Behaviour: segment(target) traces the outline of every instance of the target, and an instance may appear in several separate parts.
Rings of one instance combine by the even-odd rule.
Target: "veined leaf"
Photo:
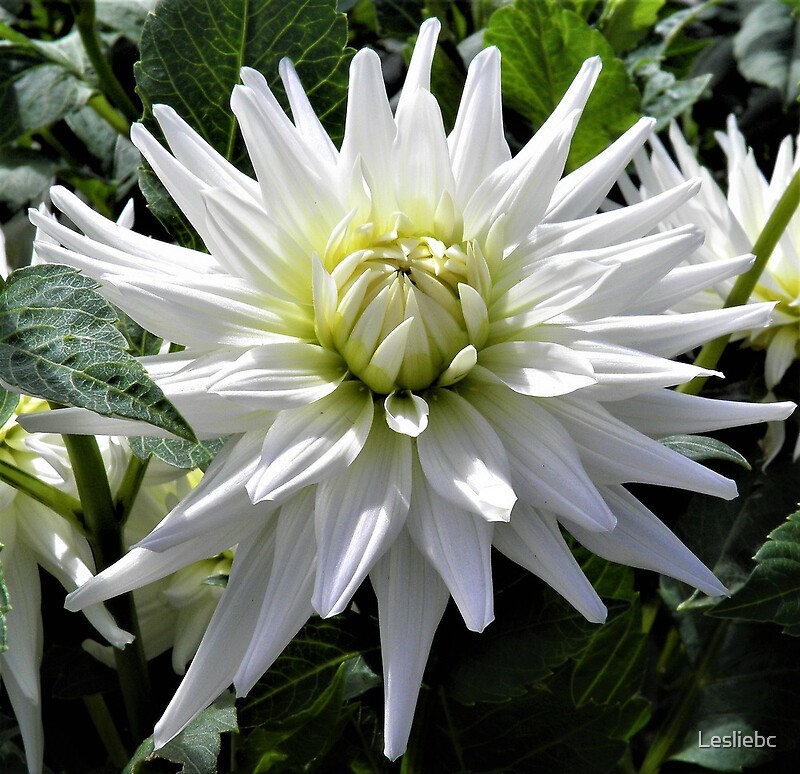
[[[571,145],[568,168],[574,168],[589,160],[605,148],[639,119],[640,95],[630,79],[623,62],[615,57],[612,47],[599,31],[592,28],[578,15],[565,9],[552,0],[517,0],[514,6],[502,7],[491,16],[485,35],[485,44],[498,46],[502,54],[503,103],[523,115],[537,128],[541,126],[557,105],[585,59],[599,54],[603,61],[603,70],[589,99]]]
[[[182,439],[168,439],[148,437],[133,437],[129,439],[132,452],[141,459],[146,459],[151,456],[155,457],[174,467],[186,469],[191,469],[198,467],[205,471],[221,448],[227,438],[214,439],[195,443]]]
[[[10,275],[0,298],[0,374],[3,380],[26,393],[59,403],[86,408],[106,416],[116,416],[147,422],[188,440],[196,440],[190,427],[137,360],[126,351],[127,341],[115,326],[116,315],[109,303],[96,291],[97,282],[66,266],[51,264],[20,269]]]
[[[722,600],[711,612],[714,616],[755,621],[770,621],[782,625],[784,633],[800,637],[800,509],[787,518],[786,522],[770,533],[768,539],[755,555],[756,566],[741,588],[730,598]]]
[[[211,774],[217,771],[217,761],[221,746],[220,735],[225,732],[233,731],[237,728],[236,713],[233,695],[225,694],[204,711],[173,739],[157,751],[154,751],[153,737],[149,737],[139,747],[125,769],[123,774],[134,774],[147,771],[146,763],[156,758],[173,762],[181,765],[180,774]]]

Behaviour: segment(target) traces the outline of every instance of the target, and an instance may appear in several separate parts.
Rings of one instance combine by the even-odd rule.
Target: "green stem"
[[[81,504],[78,500],[7,462],[0,460],[0,480],[10,485],[19,491],[44,505],[67,520],[80,534],[87,536]]]
[[[800,169],[792,178],[767,221],[752,249],[756,259],[750,270],[738,278],[724,304],[725,308],[746,304],[757,284],[770,256],[800,203]],[[698,366],[709,369],[715,368],[730,339],[730,333],[714,339],[703,346],[694,362]],[[701,391],[708,377],[697,377],[689,382],[676,388],[680,392],[696,396]]]
[[[132,454],[122,481],[117,492],[115,506],[119,528],[122,529],[126,523],[145,476],[149,464],[150,458],[144,461]]]
[[[112,765],[120,770],[126,766],[130,758],[121,739],[102,694],[83,695],[83,702],[91,718],[93,724],[109,756]]]
[[[95,22],[95,0],[71,0],[75,23],[87,54],[93,66],[103,92],[122,112],[130,123],[138,120],[140,111],[136,107],[116,77],[101,48]]]
[[[97,93],[88,100],[88,105],[117,132],[127,138],[130,133],[130,124],[121,113],[110,104],[104,95]]]
[[[69,455],[85,517],[85,521],[99,570],[106,569],[123,555],[122,529],[119,524],[102,457],[94,436],[64,435],[63,439]],[[128,631],[135,637],[134,642],[123,649],[114,649],[116,665],[132,735],[138,739],[143,738],[150,724],[150,682],[132,593],[128,593],[107,601],[106,605],[119,627]]]
[[[730,622],[723,621],[718,623],[710,637],[699,661],[677,704],[666,723],[657,734],[639,770],[639,774],[656,774],[675,743],[684,731],[686,722],[695,709],[697,698],[719,649],[725,638]]]

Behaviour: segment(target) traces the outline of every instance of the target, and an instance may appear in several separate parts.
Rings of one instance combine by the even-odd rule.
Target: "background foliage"
[[[126,770],[203,772],[392,771],[682,772],[764,766],[766,771],[789,770],[800,734],[800,478],[786,451],[765,472],[759,464],[758,429],[720,435],[751,462],[752,470],[736,467],[721,445],[693,450],[739,481],[742,497],[729,503],[662,490],[639,491],[732,590],[731,598],[718,602],[692,595],[688,587],[576,552],[611,612],[606,626],[591,626],[545,585],[495,556],[497,621],[481,636],[466,631],[454,610],[448,610],[436,636],[408,753],[394,764],[381,756],[381,673],[375,602],[368,587],[358,591],[355,611],[328,621],[311,621],[244,702],[224,697],[152,760],[152,740],[142,741]],[[167,102],[229,160],[250,172],[228,101],[242,64],[261,70],[284,102],[277,80],[278,61],[289,55],[331,136],[341,138],[348,63],[354,49],[370,44],[382,57],[389,95],[399,89],[418,24],[433,14],[444,23],[431,84],[451,127],[470,58],[485,44],[497,45],[503,54],[503,94],[509,143],[519,149],[555,106],[584,58],[599,53],[605,67],[577,132],[568,164],[575,167],[605,147],[644,114],[654,115],[662,129],[674,118],[710,169],[723,169],[713,134],[733,112],[764,170],[771,170],[778,142],[798,128],[797,84],[800,79],[800,20],[797,0],[339,0],[160,0],[0,1],[0,218],[10,264],[23,267],[30,259],[32,233],[24,209],[39,204],[55,181],[77,190],[101,213],[114,218],[133,196],[138,230],[201,249],[202,243],[127,139],[131,120],[153,127],[152,104]],[[197,445],[184,421],[137,369],[131,355],[154,351],[159,342],[108,307],[77,274],[24,268],[4,288],[0,321],[0,358],[30,392],[159,424],[186,438],[183,442],[138,441],[137,452],[186,466],[207,464],[220,444]],[[44,578],[44,608],[47,636],[44,670],[46,761],[54,772],[111,771],[79,699],[102,692],[113,709],[121,705],[113,674],[80,651],[85,622],[60,610],[61,590]],[[728,379],[717,395],[763,399],[763,353],[733,349],[722,364]],[[742,750],[700,747],[698,736],[734,732],[776,734],[779,747]],[[14,722],[8,711],[0,717],[0,769],[11,772],[24,770]],[[164,658],[153,663],[158,707],[163,708],[177,681]],[[798,400],[798,363],[783,382],[789,399]],[[69,367],[49,367],[51,351],[69,349]],[[14,361],[24,347],[43,353],[37,364]],[[0,575],[0,649],[7,601]],[[78,321],[82,339],[65,341],[64,331]],[[132,754],[141,739],[127,739]]]

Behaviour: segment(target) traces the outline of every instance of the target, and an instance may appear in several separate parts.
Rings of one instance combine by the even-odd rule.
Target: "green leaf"
[[[647,638],[641,629],[641,610],[638,603],[599,628],[578,660],[572,676],[572,697],[576,707],[580,707],[590,701],[596,704],[624,704],[638,691],[643,679],[647,661]]]
[[[355,638],[347,628],[361,616],[344,616],[331,621],[311,619],[245,699],[240,701],[240,724],[244,737],[239,747],[244,768],[251,772],[306,771],[322,758],[339,737],[344,725],[356,709],[356,705],[348,703],[382,682],[358,652]]]
[[[733,38],[733,50],[741,73],[749,80],[772,87],[781,92],[786,105],[790,104],[798,94],[797,84],[800,79],[800,23],[796,19],[791,8],[784,4],[773,2],[763,2],[754,5],[743,21],[739,30]]]
[[[142,356],[159,354],[162,339],[149,332],[122,311],[117,309],[117,319],[116,326],[126,339],[128,352],[135,356]]]
[[[195,443],[181,439],[168,439],[148,437],[133,437],[129,439],[131,448],[135,455],[143,460],[153,456],[174,467],[185,469],[191,469],[198,467],[205,471],[224,444],[226,438],[213,439]]]
[[[96,18],[98,23],[121,33],[134,43],[138,43],[141,35],[143,25],[149,12],[153,9],[155,4],[154,0],[96,0]]]
[[[672,120],[691,108],[700,98],[706,90],[712,78],[710,74],[679,80],[672,73],[659,69],[656,64],[639,71],[639,75],[646,78],[642,99],[642,113],[656,119],[656,131],[660,131]]]
[[[220,734],[237,729],[236,712],[233,695],[225,694],[210,707],[205,710],[172,740],[155,752],[153,738],[149,737],[141,744],[122,774],[135,774],[147,771],[146,762],[156,759],[166,760],[181,765],[180,774],[215,774],[221,746]]]
[[[3,119],[0,123],[0,144],[6,144],[29,132],[49,126],[87,102],[94,90],[62,66],[48,63],[36,65],[19,70],[0,49],[0,109]]]
[[[786,522],[769,534],[767,542],[759,549],[754,558],[757,564],[748,578],[732,597],[722,600],[711,612],[717,617],[756,621],[771,621],[783,626],[784,633],[800,637],[800,510],[788,516]]]
[[[659,440],[663,445],[694,461],[702,461],[710,459],[719,459],[734,463],[750,471],[751,466],[741,454],[723,442],[710,437],[691,435],[673,435]]]
[[[19,402],[20,397],[17,393],[8,391],[0,385],[0,429],[4,426],[8,420],[12,417]]]
[[[147,18],[141,38],[141,61],[135,69],[138,92],[147,109],[145,123],[151,128],[155,126],[149,111],[153,104],[168,103],[197,131],[227,158],[246,171],[250,165],[229,104],[231,93],[239,78],[241,66],[256,68],[264,74],[278,99],[288,107],[278,76],[278,60],[287,56],[293,61],[318,115],[335,137],[341,136],[347,85],[347,68],[351,52],[345,49],[347,38],[346,16],[337,13],[332,0],[300,0],[291,4],[278,0],[235,0],[227,4],[212,3],[205,0],[163,0]]]
[[[53,184],[58,164],[33,151],[3,147],[0,151],[0,202],[4,203],[12,210],[19,210],[35,202],[41,201],[45,191]]]
[[[379,34],[385,38],[395,38],[403,40],[417,35],[421,23],[424,19],[425,4],[424,0],[374,0],[374,4]]]
[[[775,629],[756,624],[717,622],[714,633],[719,643],[685,721],[685,732],[671,752],[669,759],[698,765],[717,771],[738,771],[767,763],[777,751],[790,757],[800,735],[800,718],[796,710],[800,700],[800,665],[797,658],[797,642],[782,635]],[[707,746],[712,735],[724,736],[733,734],[752,735],[756,732],[763,736],[774,735],[776,746],[714,748]],[[704,618],[698,612],[688,616],[693,619]],[[774,771],[790,770],[775,767]]]
[[[619,52],[624,52],[632,49],[657,21],[659,12],[667,0],[607,0],[603,12],[598,22],[598,27],[615,50]]]
[[[482,704],[471,707],[446,702],[446,697],[432,705],[421,771],[442,772],[544,772],[550,774],[565,772],[610,772],[625,750],[625,742],[612,737],[619,723],[619,710],[589,703],[576,709],[570,701],[569,675],[564,673],[545,684],[536,686],[522,696],[503,703]]]
[[[613,49],[600,32],[590,27],[580,16],[561,7],[552,0],[517,0],[516,5],[499,9],[490,19],[485,35],[485,44],[498,46],[503,55],[503,104],[520,113],[536,127],[541,126],[559,102],[585,59],[599,54],[603,62],[603,69],[583,114],[571,146],[568,168],[574,168],[594,157],[637,121],[640,115],[640,96],[627,73],[623,62],[615,57]]]
[[[8,633],[6,615],[12,608],[9,599],[8,591],[5,582],[3,567],[2,556],[3,544],[0,543],[0,653],[5,653],[8,649]]]
[[[51,264],[20,269],[10,274],[0,301],[0,374],[5,381],[26,393],[59,403],[86,408],[107,416],[116,416],[147,422],[188,440],[196,440],[190,427],[137,360],[125,351],[127,341],[115,326],[116,316],[113,309],[96,290],[97,282],[66,266]]]

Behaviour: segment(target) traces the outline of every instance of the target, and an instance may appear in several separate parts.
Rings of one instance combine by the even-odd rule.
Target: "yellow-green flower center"
[[[330,250],[324,258],[337,287],[336,311],[331,326],[333,345],[345,360],[351,372],[376,393],[388,394],[396,390],[421,390],[435,383],[464,348],[476,344],[465,315],[464,295],[475,296],[476,277],[482,272],[475,266],[486,264],[474,242],[453,241],[440,239],[431,234],[415,232],[410,220],[397,213],[393,228],[376,234],[374,224],[368,223],[350,231],[333,255]]]

